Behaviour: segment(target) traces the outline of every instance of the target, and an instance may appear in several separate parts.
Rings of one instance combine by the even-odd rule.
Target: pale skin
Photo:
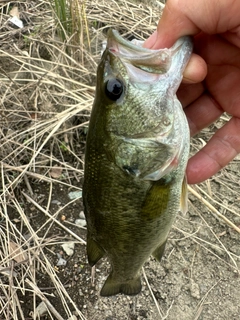
[[[194,52],[185,72],[183,82],[178,92],[178,96],[183,105],[189,124],[192,136],[215,121],[225,112],[232,116],[230,120],[216,132],[204,147],[188,161],[187,174],[188,183],[192,184],[201,182],[209,178],[230,162],[240,151],[240,0],[168,0],[155,33],[145,42],[144,47],[155,49],[170,47],[180,37],[184,35],[194,35]]]

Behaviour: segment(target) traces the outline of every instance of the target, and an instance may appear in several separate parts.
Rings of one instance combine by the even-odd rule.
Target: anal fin
[[[141,290],[142,286],[141,285],[141,281],[140,276],[137,276],[136,278],[122,282],[120,282],[114,279],[112,273],[111,273],[105,282],[101,290],[100,295],[105,297],[115,295],[119,293],[121,293],[127,295],[134,295],[138,294]]]
[[[105,253],[104,251],[92,238],[88,237],[87,242],[87,251],[88,261],[90,265],[90,266],[94,266],[98,261],[99,260],[103,257]]]
[[[167,240],[165,240],[164,243],[157,247],[152,254],[155,258],[157,260],[160,262],[162,257],[164,253],[165,248]]]

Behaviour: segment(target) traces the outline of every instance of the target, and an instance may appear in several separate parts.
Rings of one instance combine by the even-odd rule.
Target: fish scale
[[[152,254],[159,262],[163,254],[169,232],[179,210],[186,211],[186,189],[185,170],[189,153],[189,131],[188,124],[181,105],[176,96],[176,92],[181,81],[183,71],[192,52],[192,43],[189,37],[180,38],[171,49],[152,50],[143,48],[140,42],[136,45],[124,39],[114,30],[110,30],[106,49],[98,68],[95,98],[90,120],[86,146],[83,192],[84,210],[87,223],[87,253],[89,262],[92,267],[106,254],[111,265],[111,271],[101,291],[101,295],[108,296],[120,293],[131,295],[139,293],[141,289],[141,268]]]

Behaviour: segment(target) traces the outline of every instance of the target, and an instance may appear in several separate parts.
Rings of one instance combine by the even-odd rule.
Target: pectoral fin
[[[105,253],[104,251],[92,238],[88,237],[87,242],[87,251],[88,261],[90,265],[90,266],[94,266],[98,261],[99,260],[103,257]]]
[[[158,260],[160,262],[164,252],[167,240],[165,240],[165,242],[155,249],[155,250],[152,254],[156,260]]]
[[[135,278],[124,282],[120,282],[115,279],[114,278],[112,273],[111,273],[105,282],[101,290],[100,295],[103,296],[110,296],[115,295],[119,293],[122,293],[126,295],[134,295],[138,294],[141,290],[141,280],[139,275]]]
[[[188,210],[188,193],[187,182],[186,175],[183,180],[182,186],[182,190],[180,202],[180,210],[184,215]]]

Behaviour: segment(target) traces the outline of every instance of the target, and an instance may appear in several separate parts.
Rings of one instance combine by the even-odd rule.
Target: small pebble
[[[69,192],[68,197],[72,200],[79,198],[83,197],[82,196],[82,191],[71,191],[73,192]]]
[[[200,299],[200,289],[198,284],[191,279],[190,280],[190,289],[189,287],[191,295],[191,296],[197,299]]]
[[[69,256],[73,255],[74,251],[75,243],[73,242],[67,242],[61,245],[66,254]]]
[[[79,215],[80,219],[84,219],[85,221],[85,216],[83,211],[81,211]]]
[[[61,205],[61,202],[58,200],[52,200],[51,202],[52,204]]]
[[[77,226],[85,227],[86,225],[86,220],[81,219],[77,219],[76,218],[75,223]]]
[[[66,220],[66,216],[64,215],[61,216],[61,221],[65,221]]]
[[[74,315],[71,316],[71,317],[66,320],[77,320],[77,317]]]
[[[57,263],[57,266],[64,266],[68,263],[67,262],[65,259],[61,258],[60,257]]]
[[[48,310],[44,302],[42,302],[37,306],[36,310],[36,313],[38,316],[42,316],[47,313]]]

